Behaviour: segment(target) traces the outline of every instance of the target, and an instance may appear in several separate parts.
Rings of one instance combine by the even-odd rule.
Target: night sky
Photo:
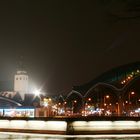
[[[93,79],[97,76],[110,69],[115,67],[140,60],[140,0],[93,0],[89,1],[75,0],[37,0],[1,0],[0,3],[0,81],[7,80],[12,80],[17,69],[20,60],[22,60],[22,64],[25,70],[29,73],[30,79],[37,87],[43,86],[43,90],[49,95],[67,94],[72,88],[72,86],[81,85]]]

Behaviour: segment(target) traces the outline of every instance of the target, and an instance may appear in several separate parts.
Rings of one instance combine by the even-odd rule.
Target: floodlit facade
[[[25,97],[25,93],[28,93],[28,76],[26,71],[17,71],[17,72],[14,79],[14,90],[15,92],[19,92],[20,95],[21,97],[23,101]]]

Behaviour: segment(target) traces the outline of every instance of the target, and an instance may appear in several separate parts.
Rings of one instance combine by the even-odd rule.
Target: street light
[[[108,95],[104,96],[104,104],[106,104],[106,99],[109,99],[110,97],[111,96]]]
[[[110,96],[109,95],[105,95],[104,98],[104,103],[103,104],[104,108],[108,109],[106,108],[108,108],[106,101],[106,100],[110,98]]]
[[[131,110],[131,106],[130,108],[131,102],[131,94],[132,96],[135,95],[135,92],[133,91],[128,94],[129,107],[129,111]]]
[[[106,95],[107,100],[109,97],[109,95]]]
[[[77,100],[73,100],[75,101],[72,101],[72,116],[74,113],[74,104],[78,103],[77,102]]]
[[[37,88],[34,92],[35,96],[39,96],[41,94],[40,90],[37,90]]]
[[[129,98],[128,96],[129,100],[129,104],[131,104],[131,95],[135,95],[135,92],[133,91],[129,93]]]
[[[136,92],[131,92],[131,95],[134,95],[135,93]]]
[[[64,105],[65,117],[66,115],[66,106],[67,102],[65,101],[63,105]]]
[[[77,103],[76,99],[75,101],[74,99],[74,103]]]
[[[88,101],[91,101],[91,98],[88,98]]]

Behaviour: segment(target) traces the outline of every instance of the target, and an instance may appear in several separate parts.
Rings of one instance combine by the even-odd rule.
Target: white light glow
[[[11,121],[10,122],[10,127],[13,128],[20,128],[18,129],[25,128],[23,129],[27,128],[27,121],[23,120],[13,120]]]
[[[114,122],[113,123],[114,129],[117,130],[125,130],[134,129],[138,129],[138,125],[136,121],[116,121]]]
[[[74,131],[98,131],[119,130],[140,130],[140,121],[75,121],[72,123]],[[27,120],[29,121],[23,120],[0,120],[0,129],[2,128],[15,129],[40,130],[44,130],[61,131],[66,131],[67,129],[67,122],[63,121],[49,121],[31,120]]]
[[[28,129],[37,129],[44,130],[45,128],[45,121],[39,121],[32,120],[28,121]]]
[[[138,130],[140,127],[140,120],[139,122],[133,121],[113,121],[115,122],[111,121],[88,121],[90,122],[82,121],[76,121],[74,122],[73,123],[73,127],[75,131],[99,131],[106,130],[104,131],[111,130],[135,130],[133,129]]]
[[[53,130],[62,131],[66,131],[67,125],[68,124],[64,121],[46,121],[46,130]]]
[[[9,120],[0,120],[0,128],[10,128],[9,122],[10,124]]]
[[[34,92],[32,92],[36,95],[34,96],[39,96],[41,92],[39,91],[41,90],[34,90]]]

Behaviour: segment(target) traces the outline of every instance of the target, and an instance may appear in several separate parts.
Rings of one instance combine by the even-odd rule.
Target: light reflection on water
[[[0,140],[140,140],[140,135],[95,135],[91,136],[93,135],[88,135],[86,136],[87,135],[75,136],[70,136],[54,135],[48,135],[32,134],[26,134],[16,133],[12,133],[0,132]]]

